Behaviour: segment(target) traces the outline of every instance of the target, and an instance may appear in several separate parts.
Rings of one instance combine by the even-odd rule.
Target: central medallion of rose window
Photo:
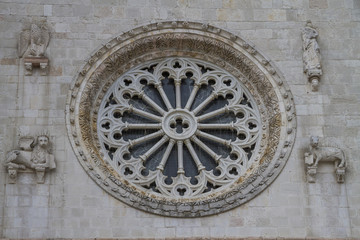
[[[259,149],[262,128],[259,111],[250,93],[239,80],[226,71],[212,64],[189,58],[166,58],[145,63],[134,68],[121,76],[107,91],[99,108],[97,129],[101,147],[107,161],[121,177],[137,188],[151,193],[169,197],[193,198],[222,190],[242,177],[254,161],[255,154]]]

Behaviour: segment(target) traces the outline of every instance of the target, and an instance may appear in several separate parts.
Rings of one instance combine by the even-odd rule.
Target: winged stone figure
[[[18,51],[19,57],[43,57],[50,40],[50,35],[48,30],[46,26],[44,25],[39,26],[39,25],[32,23],[30,29],[23,30],[20,34],[19,38]]]

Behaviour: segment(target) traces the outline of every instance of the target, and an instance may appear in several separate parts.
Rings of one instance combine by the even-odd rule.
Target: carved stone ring
[[[75,78],[68,98],[66,118],[69,138],[79,162],[94,181],[111,195],[129,205],[145,211],[166,216],[181,217],[197,217],[220,213],[245,203],[263,191],[278,176],[288,159],[294,142],[296,131],[295,107],[290,89],[274,64],[250,43],[228,32],[209,25],[191,22],[172,21],[151,24],[133,29],[115,37],[94,52]]]

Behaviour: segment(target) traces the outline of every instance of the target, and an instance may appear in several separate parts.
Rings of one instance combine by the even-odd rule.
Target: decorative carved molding
[[[19,146],[20,150],[13,150],[8,153],[5,162],[5,166],[7,167],[9,179],[9,183],[16,183],[17,175],[20,172],[24,172],[35,171],[37,178],[37,183],[44,183],[45,170],[51,170],[56,168],[54,157],[50,152],[50,147],[49,137],[45,134],[41,134],[35,138],[30,136],[21,137],[19,140]]]
[[[307,173],[307,181],[310,183],[315,183],[316,177],[317,169],[319,162],[329,161],[334,162],[334,165],[336,177],[338,183],[343,183],[345,180],[346,161],[344,152],[340,148],[319,146],[319,137],[315,136],[311,136],[310,141],[310,151],[305,153],[305,161]]]
[[[93,53],[75,78],[67,101],[66,118],[69,138],[78,159],[91,178],[110,194],[129,205],[145,211],[166,216],[183,217],[193,217],[211,215],[231,209],[248,201],[265,189],[279,174],[287,161],[294,143],[296,128],[295,108],[291,92],[275,65],[251,44],[233,34],[210,25],[191,22],[172,21],[151,24],[133,29],[116,37],[103,45]],[[184,196],[164,195],[153,190],[150,185],[148,189],[129,181],[118,172],[116,165],[109,160],[109,150],[103,148],[104,139],[99,121],[106,116],[104,105],[111,91],[115,91],[115,84],[130,71],[149,63],[174,58],[201,62],[227,73],[235,79],[235,83],[243,86],[252,98],[258,109],[258,119],[261,127],[258,145],[259,149],[254,154],[246,172],[242,172],[233,183],[200,195]],[[164,121],[168,120],[171,128],[171,121],[175,115],[184,111],[182,107],[174,113],[165,114]],[[183,121],[196,122],[191,114],[185,113]],[[119,105],[127,110],[135,111],[125,100]],[[192,136],[184,135],[184,142],[199,142]],[[138,98],[144,96],[140,89],[129,93],[136,93]],[[141,79],[134,79],[133,83],[137,85]],[[118,91],[126,91],[126,87],[120,87]],[[172,136],[170,128],[165,136]],[[137,114],[150,115],[136,110]],[[177,109],[175,100],[173,108]],[[124,160],[120,157],[120,163]]]
[[[312,91],[317,91],[320,78],[322,74],[320,49],[317,40],[318,33],[316,29],[312,25],[311,21],[307,21],[306,27],[302,30],[303,50],[303,58],[304,72],[307,76],[308,80],[311,84],[312,88]]]
[[[29,29],[25,29],[20,33],[18,43],[18,54],[20,58],[23,57],[24,61],[25,71],[25,75],[32,75],[33,68],[40,68],[41,71],[41,75],[47,75],[48,71],[48,59],[45,55],[45,52],[49,43],[50,35],[47,27],[44,22],[40,24],[36,23],[32,23]]]

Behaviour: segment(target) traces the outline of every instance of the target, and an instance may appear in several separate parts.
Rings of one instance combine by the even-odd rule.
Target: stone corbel
[[[335,166],[336,170],[335,169],[336,178],[338,183],[344,183],[345,181],[345,167],[339,167]]]
[[[32,74],[33,68],[40,68],[40,73],[43,77],[44,76],[48,74],[48,62],[49,62],[48,58],[44,57],[28,57],[24,58],[24,63],[26,72],[25,73],[26,76],[31,76]]]
[[[310,183],[315,183],[316,181],[317,166],[312,166],[312,164],[308,164],[306,163],[306,169],[307,177],[307,181]],[[305,155],[305,159],[311,157],[311,158],[314,156],[307,154]],[[306,162],[306,160],[304,161]]]
[[[43,76],[46,76],[48,73],[48,61],[44,62],[40,62],[40,68],[41,72],[39,73]]]
[[[28,76],[32,75],[33,66],[32,63],[28,62],[25,62],[24,60],[25,71],[25,75]]]
[[[17,177],[17,169],[12,167],[8,167],[8,182],[12,184],[16,183]]]
[[[36,167],[35,170],[37,179],[37,183],[44,183],[45,181],[45,167]]]

